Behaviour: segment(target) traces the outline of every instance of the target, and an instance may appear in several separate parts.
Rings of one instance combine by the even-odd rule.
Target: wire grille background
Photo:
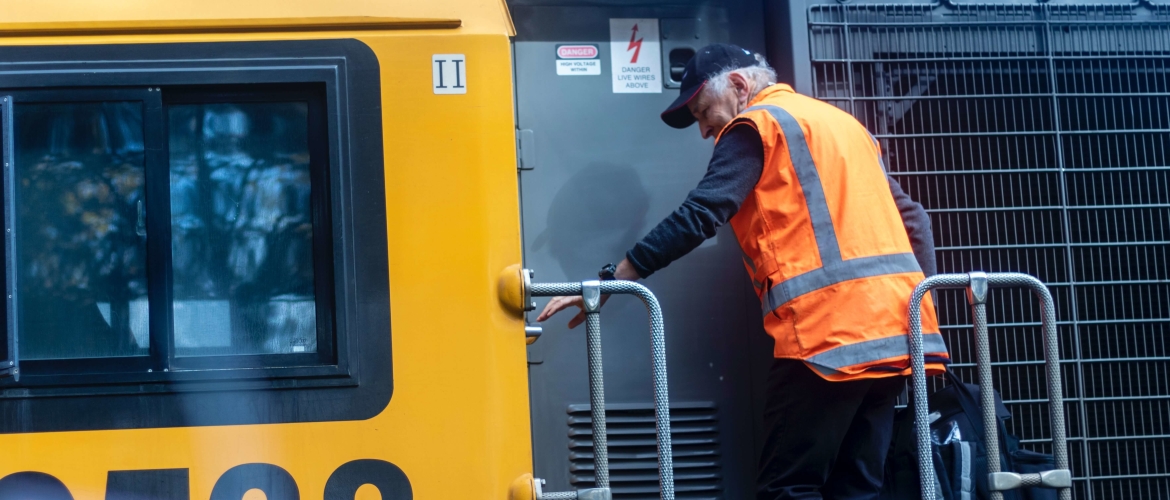
[[[854,114],[879,139],[890,171],[911,195],[928,209],[934,228],[940,272],[1017,271],[1035,275],[1050,286],[1057,304],[1075,498],[1087,499],[1170,498],[1170,155],[1170,12],[1156,5],[1003,5],[820,5],[808,10],[812,73],[816,96]],[[1043,373],[1038,303],[1022,290],[993,290],[988,308],[995,381],[1011,411],[1010,429],[1035,451],[1050,452],[1047,393]],[[958,376],[975,381],[969,309],[961,291],[939,293],[940,319]]]

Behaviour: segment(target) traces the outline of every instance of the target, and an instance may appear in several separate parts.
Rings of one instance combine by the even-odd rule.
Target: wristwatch
[[[598,274],[599,278],[603,281],[615,280],[616,265],[609,263],[602,267]]]

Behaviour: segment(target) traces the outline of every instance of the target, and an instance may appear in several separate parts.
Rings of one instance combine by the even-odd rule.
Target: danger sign
[[[590,44],[578,44],[576,45],[557,45],[556,50],[556,68],[557,74],[562,76],[585,75],[601,75],[601,70],[598,45]]]
[[[614,93],[662,93],[662,77],[661,54],[658,23],[658,19],[610,19],[611,48],[611,67]]]
[[[561,59],[589,59],[596,58],[599,53],[597,45],[588,44],[590,45],[561,45],[557,47],[557,57]]]

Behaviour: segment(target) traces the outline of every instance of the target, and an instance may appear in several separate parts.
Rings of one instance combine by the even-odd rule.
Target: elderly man
[[[790,86],[775,83],[776,75],[760,57],[736,46],[717,44],[702,48],[686,66],[679,98],[661,115],[666,124],[681,129],[697,122],[702,136],[717,141],[706,174],[679,209],[660,223],[615,266],[603,267],[602,278],[634,280],[648,276],[691,251],[729,220],[744,252],[744,264],[761,301],[764,328],[775,340],[764,419],[768,432],[759,469],[758,500],[823,498],[844,499],[876,498],[881,487],[886,453],[890,444],[895,401],[909,372],[906,339],[909,299],[915,285],[935,269],[932,238],[926,213],[885,173],[878,144],[857,120],[832,105],[795,93]],[[922,306],[928,373],[941,372],[947,359],[932,304]],[[581,303],[579,297],[559,297],[550,301],[537,320],[544,321],[559,311]],[[573,328],[585,319],[580,313],[569,322]]]

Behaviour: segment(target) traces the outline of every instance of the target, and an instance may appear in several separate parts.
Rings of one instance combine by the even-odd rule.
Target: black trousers
[[[881,488],[885,461],[891,440],[895,401],[905,386],[904,376],[841,382],[826,381],[799,360],[775,359],[769,375],[764,421],[768,431],[760,463],[757,500],[816,499],[852,500],[876,498]]]

